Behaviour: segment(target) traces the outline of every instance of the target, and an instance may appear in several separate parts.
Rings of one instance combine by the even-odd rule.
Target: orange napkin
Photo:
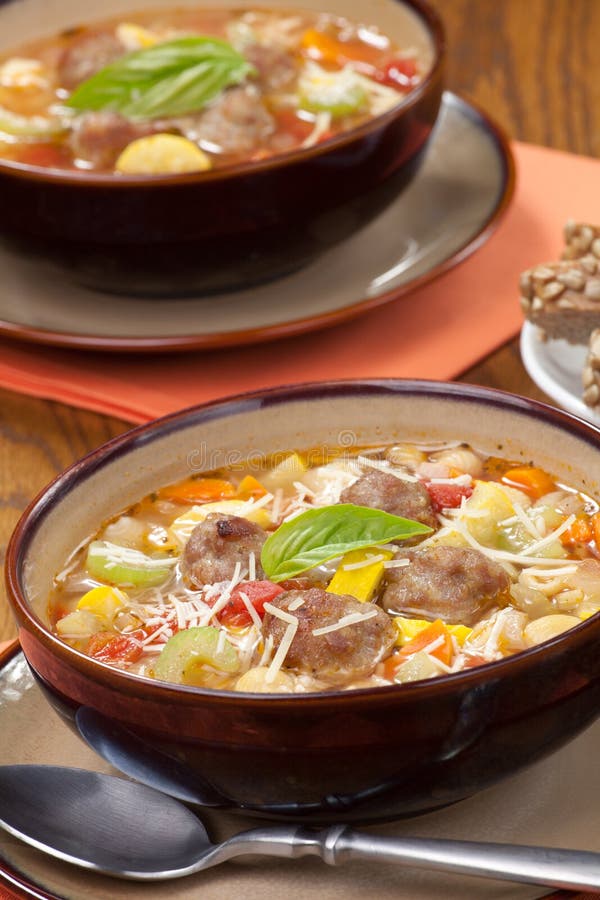
[[[302,381],[352,377],[416,377],[452,379],[518,333],[522,322],[517,287],[520,272],[535,263],[558,258],[562,244],[562,229],[567,218],[597,220],[596,196],[600,195],[600,161],[515,142],[513,146],[517,167],[517,188],[513,204],[490,240],[463,263],[433,282],[388,305],[342,325],[311,334],[248,347],[200,353],[161,355],[110,355],[34,347],[0,340],[0,386],[141,422],[177,409],[243,391]]]

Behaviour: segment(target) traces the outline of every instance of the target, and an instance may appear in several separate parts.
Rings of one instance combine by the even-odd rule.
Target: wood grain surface
[[[447,26],[448,41],[447,87],[473,100],[489,112],[512,138],[594,156],[600,151],[600,0],[431,0]],[[102,442],[128,428],[126,423],[52,402],[0,392],[0,560],[3,556],[10,533],[29,500],[61,469]],[[461,380],[505,389],[546,400],[529,379],[521,364],[517,343],[512,342],[462,375]],[[0,641],[14,636],[14,629],[2,590],[0,594]]]

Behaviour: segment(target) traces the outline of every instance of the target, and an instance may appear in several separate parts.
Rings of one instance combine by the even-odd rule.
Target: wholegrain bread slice
[[[591,252],[579,259],[564,259],[560,261],[538,265],[522,274],[520,280],[520,302],[525,317],[540,329],[542,337],[548,339],[563,339],[573,344],[588,344],[591,332],[600,328],[600,258]]]
[[[561,259],[566,260],[580,259],[586,256],[591,255],[600,259],[600,226],[569,220],[564,227],[564,238],[565,244]]]
[[[600,406],[600,329],[596,329],[590,336],[587,355],[582,374],[583,390],[582,398],[585,404],[592,408],[596,408]]]

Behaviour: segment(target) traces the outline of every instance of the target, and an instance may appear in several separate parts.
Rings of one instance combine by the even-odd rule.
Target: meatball
[[[197,114],[173,119],[172,124],[182,131],[190,140],[209,143],[219,148],[224,154],[249,154],[276,130],[273,118],[263,104],[259,92],[255,86],[248,85],[231,88],[223,92],[204,110]]]
[[[411,562],[405,567],[389,569],[386,574],[386,584],[382,598],[382,605],[390,612],[406,613],[431,619],[440,618],[450,624],[474,625],[492,605],[505,605],[510,582],[509,576],[503,568],[475,549],[440,545],[435,547],[409,551],[405,555]]]
[[[73,89],[106,66],[125,54],[126,49],[114,34],[106,32],[83,32],[80,36],[73,39],[63,53],[58,62],[58,74],[61,85],[69,90]]]
[[[339,596],[319,588],[312,588],[306,591],[292,590],[278,596],[270,603],[275,607],[287,612],[292,604],[291,614],[298,619],[298,628],[285,659],[285,665],[300,672],[334,684],[371,674],[379,661],[388,655],[395,643],[396,630],[390,617],[378,607],[371,604],[362,603],[348,595]],[[273,638],[275,647],[279,646],[288,626],[286,622],[267,611],[263,623],[263,633]],[[371,618],[319,635],[314,635],[313,630],[339,623],[341,618],[357,612],[363,616],[372,611],[377,611]],[[301,600],[302,604],[296,608],[296,603]]]
[[[277,91],[290,87],[297,75],[299,68],[292,55],[287,49],[263,44],[250,44],[244,50],[244,57],[257,69],[257,81],[263,89],[269,91]]]
[[[256,579],[264,578],[264,573],[259,563],[262,547],[266,538],[266,534],[261,527],[242,517],[212,513],[195,527],[185,547],[182,558],[182,572],[197,587],[212,583],[226,581],[233,576],[237,561],[241,564],[243,570],[248,571],[250,553],[254,553],[256,562]]]
[[[159,124],[147,122],[133,122],[114,112],[106,110],[87,113],[76,118],[69,139],[73,155],[92,164],[94,168],[112,168],[120,152],[135,139],[163,130]]]
[[[373,508],[416,521],[434,528],[438,525],[429,493],[420,482],[405,481],[378,469],[372,469],[343,491],[340,496],[340,503],[350,503]]]

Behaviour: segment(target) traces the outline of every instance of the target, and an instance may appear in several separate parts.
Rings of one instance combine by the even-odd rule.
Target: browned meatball
[[[256,564],[256,578],[264,578],[264,573],[259,563],[261,551],[266,537],[264,530],[254,523],[242,517],[211,512],[206,519],[195,527],[185,547],[182,558],[182,572],[196,586],[229,580],[233,575],[237,561],[241,564],[242,570],[248,571],[250,553],[254,552]]]
[[[196,114],[171,120],[172,124],[179,129],[191,140],[208,142],[218,147],[225,154],[243,154],[250,153],[264,141],[275,129],[274,120],[262,102],[259,92],[255,86],[248,85],[231,88],[223,92],[204,110]]]
[[[87,113],[74,119],[73,127],[69,140],[74,155],[89,162],[96,168],[112,168],[122,150],[135,139],[166,129],[159,124],[148,122],[133,122],[115,112],[106,110]]]
[[[62,86],[71,90],[126,53],[126,49],[113,33],[105,32],[83,32],[80,36],[72,39],[60,58],[58,65],[59,80]]]
[[[506,596],[510,583],[509,577],[503,568],[475,549],[447,546],[438,546],[419,550],[407,551],[405,555],[410,561],[409,566],[389,569],[386,574],[386,585],[382,598],[382,604],[388,611],[420,616],[431,619],[440,618],[450,624],[461,623],[467,625],[474,625],[486,610],[495,605],[505,605]]]
[[[257,70],[257,79],[262,88],[268,91],[278,91],[290,86],[298,73],[299,67],[291,53],[284,48],[262,44],[251,44],[244,49],[244,56]]]
[[[301,599],[303,603],[289,613],[298,619],[298,628],[285,660],[286,666],[334,684],[371,674],[378,662],[389,654],[395,642],[396,630],[389,616],[378,607],[359,601],[348,595],[339,596],[319,588],[313,588],[306,591],[293,590],[280,595],[271,601],[272,605],[287,612],[291,604]],[[274,646],[278,647],[288,627],[288,623],[267,612],[263,622],[264,636],[272,635]],[[376,615],[361,622],[355,623],[321,635],[314,635],[313,630],[338,623],[342,617],[355,613],[363,616],[376,609]]]
[[[437,523],[430,496],[425,487],[419,482],[404,481],[379,469],[372,469],[343,491],[340,497],[340,503],[350,503],[382,510],[389,513],[420,522],[431,527],[436,527]]]

